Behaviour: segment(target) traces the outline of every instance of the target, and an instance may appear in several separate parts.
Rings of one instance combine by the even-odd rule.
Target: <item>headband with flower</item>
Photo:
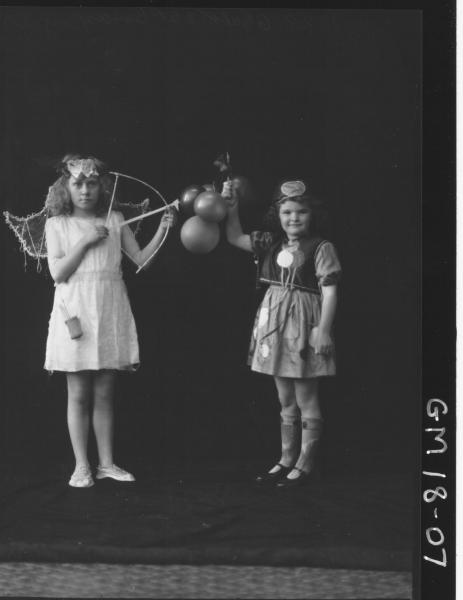
[[[70,160],[66,162],[66,167],[68,171],[73,177],[77,179],[82,175],[86,177],[99,176],[99,173],[95,163],[94,159],[90,158],[84,159],[78,159]]]

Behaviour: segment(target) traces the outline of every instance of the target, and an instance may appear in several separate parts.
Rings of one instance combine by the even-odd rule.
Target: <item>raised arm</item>
[[[151,264],[151,260],[148,260],[155,252],[159,246],[164,236],[166,229],[175,223],[175,214],[173,209],[165,211],[158,228],[150,242],[142,249],[140,247],[136,239],[132,230],[128,224],[121,227],[121,245],[124,250],[135,263],[145,269]]]
[[[46,233],[47,254],[50,273],[55,282],[59,284],[65,282],[74,272],[78,267],[85,255],[87,251],[92,245],[96,244],[108,236],[108,231],[106,227],[102,226],[97,226],[86,234],[71,248],[67,254],[63,251],[59,235],[54,229],[47,224]]]
[[[226,234],[228,242],[233,245],[248,252],[253,252],[250,235],[243,233],[241,222],[239,217],[238,204],[236,196],[232,186],[232,183],[228,181],[224,183],[222,195],[227,201],[228,207],[228,217],[226,223]]]

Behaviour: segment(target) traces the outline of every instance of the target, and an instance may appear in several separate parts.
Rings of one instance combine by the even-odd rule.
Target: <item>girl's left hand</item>
[[[164,230],[175,225],[177,221],[177,213],[175,209],[169,208],[164,213],[161,219],[160,225],[160,229]]]
[[[333,341],[330,334],[328,332],[318,329],[315,334],[314,345],[315,354],[322,354],[329,355],[333,350]]]

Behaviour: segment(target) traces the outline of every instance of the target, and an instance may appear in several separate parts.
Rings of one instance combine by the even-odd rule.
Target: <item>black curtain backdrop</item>
[[[413,462],[418,435],[419,387],[420,170],[421,24],[419,10],[180,9],[129,7],[3,7],[1,11],[2,77],[0,194],[2,209],[24,216],[40,209],[55,175],[50,163],[69,151],[89,152],[108,161],[112,169],[149,181],[172,201],[186,185],[214,179],[213,159],[224,150],[230,152],[235,171],[252,179],[257,198],[241,208],[245,229],[257,228],[277,179],[286,176],[304,176],[331,206],[332,234],[344,268],[336,326],[338,377],[322,383],[328,442],[333,457],[354,455],[359,462],[380,451],[389,464]],[[191,255],[179,241],[183,216],[150,269],[136,276],[130,263],[123,267],[140,338],[142,365],[136,375],[121,374],[117,391],[117,455],[126,466],[131,461],[178,461],[182,465],[204,458],[243,459],[278,455],[278,403],[271,378],[250,373],[245,361],[253,317],[262,292],[255,291],[252,257],[227,245],[224,239],[209,255]],[[30,455],[39,460],[60,456],[73,461],[65,423],[66,391],[63,374],[49,375],[42,369],[53,285],[45,264],[40,274],[30,260],[27,269],[13,233],[2,226],[2,359],[1,454],[9,459]],[[143,236],[151,229],[146,221]]]

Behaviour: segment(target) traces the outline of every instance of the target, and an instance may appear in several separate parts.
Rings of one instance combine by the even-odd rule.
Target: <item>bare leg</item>
[[[68,403],[67,408],[67,419],[71,442],[73,449],[77,466],[88,465],[87,449],[89,430],[89,415],[91,395],[91,374],[86,371],[72,373],[67,373]]]
[[[322,417],[319,399],[319,391],[318,378],[310,378],[308,379],[298,379],[294,380],[296,400],[301,413],[302,419],[321,419]]]
[[[116,372],[111,370],[102,370],[94,373],[93,388],[94,401],[93,416],[93,427],[95,434],[99,458],[99,465],[103,467],[113,466],[114,413],[114,388],[116,377]]]

